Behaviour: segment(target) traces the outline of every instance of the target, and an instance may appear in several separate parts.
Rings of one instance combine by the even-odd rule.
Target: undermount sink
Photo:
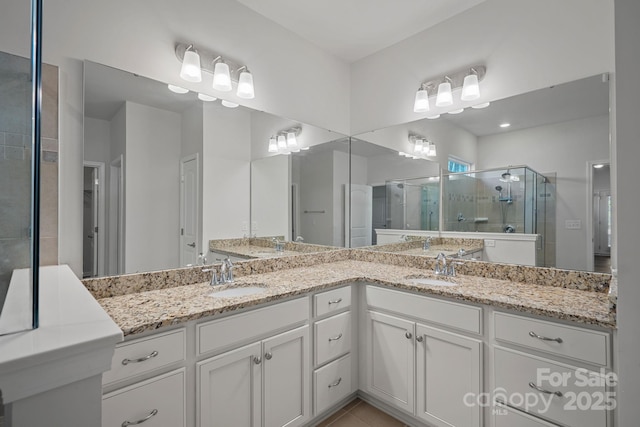
[[[441,286],[455,286],[458,284],[452,281],[441,280],[430,278],[420,277],[411,277],[406,279],[409,283],[418,285]]]
[[[229,298],[245,296],[254,295],[260,294],[266,291],[266,287],[254,286],[238,286],[219,290],[215,290],[209,294],[210,297],[219,298]]]

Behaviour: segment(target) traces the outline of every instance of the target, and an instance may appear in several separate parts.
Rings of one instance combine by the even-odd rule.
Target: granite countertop
[[[401,250],[396,251],[397,253],[411,255],[415,255],[433,257],[437,257],[439,253],[444,253],[448,257],[454,257],[454,258],[458,256],[458,251],[462,249],[458,246],[438,245],[433,245],[427,250],[425,250],[421,247],[417,248],[413,248]],[[464,249],[465,249],[466,254],[473,254],[477,252],[481,252],[484,248],[467,248],[469,249],[461,248]]]
[[[466,275],[444,279],[456,281],[457,286],[435,286],[410,284],[409,277],[435,277],[430,269],[355,260],[344,260],[333,262],[247,275],[237,278],[233,286],[259,286],[267,288],[264,293],[232,298],[214,298],[208,295],[215,289],[205,283],[186,285],[115,296],[97,300],[127,336],[215,315],[332,287],[355,281],[371,282],[395,288],[431,295],[436,295],[473,303],[479,303],[512,310],[609,328],[615,328],[615,314],[611,312],[607,293],[540,285]]]

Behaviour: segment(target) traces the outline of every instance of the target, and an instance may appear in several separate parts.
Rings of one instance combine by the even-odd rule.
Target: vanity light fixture
[[[219,54],[201,49],[197,49],[191,44],[178,43],[175,48],[175,52],[177,57],[182,63],[180,75],[182,79],[192,82],[202,82],[202,70],[213,74],[213,78],[212,87],[216,90],[224,92],[230,92],[233,88],[233,83],[237,83],[236,95],[240,98],[247,99],[253,99],[255,95],[254,81],[253,76],[246,65],[242,65],[223,57]]]
[[[168,89],[173,92],[179,94],[185,94],[189,92],[189,90],[176,85],[168,84]]]
[[[429,157],[433,157],[437,156],[437,152],[435,143],[431,142],[429,142],[428,149],[426,153],[427,156]]]
[[[410,133],[408,137],[410,143],[414,145],[413,148],[413,154],[409,154],[401,152],[400,155],[402,155],[416,159],[436,156],[436,149],[435,144],[423,136],[411,133]]]
[[[424,143],[422,139],[416,139],[415,142],[414,148],[414,152],[418,153],[422,153],[423,151],[423,149]]]
[[[268,152],[274,153],[287,154],[294,152],[298,152],[302,149],[309,149],[307,148],[301,148],[299,143],[296,137],[301,133],[302,127],[293,127],[278,132],[269,138],[269,147]]]
[[[438,107],[451,106],[453,103],[451,80],[448,76],[445,76],[445,81],[439,84],[438,89],[435,105]]]
[[[482,81],[486,73],[486,66],[482,65],[477,65],[452,73],[448,73],[443,77],[438,77],[421,83],[414,99],[414,112],[421,113],[430,111],[429,98],[436,96],[435,107],[446,107],[454,105],[455,102],[453,92],[461,89],[460,101],[465,102],[476,100],[480,98],[480,81]],[[489,103],[475,105],[474,108],[483,108],[489,105]],[[453,111],[461,112],[459,107]]]
[[[180,73],[180,77],[185,80],[191,82],[201,82],[202,80],[201,66],[200,55],[196,50],[193,45],[188,45],[184,51],[182,61],[182,65]]]
[[[217,98],[202,93],[198,93],[197,97],[202,101],[207,102],[212,102],[217,100]]]

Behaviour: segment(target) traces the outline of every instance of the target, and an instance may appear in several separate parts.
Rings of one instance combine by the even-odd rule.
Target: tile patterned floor
[[[372,406],[358,398],[349,403],[316,426],[317,427],[407,427],[404,423],[394,418],[380,410]]]

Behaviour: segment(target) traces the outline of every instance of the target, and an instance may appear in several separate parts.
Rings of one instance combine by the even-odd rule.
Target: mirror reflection
[[[304,214],[292,210],[292,203],[301,203],[307,195],[301,182],[299,200],[293,199],[288,180],[294,165],[290,156],[281,156],[271,164],[265,163],[264,173],[276,170],[279,175],[259,177],[259,169],[252,166],[253,161],[267,156],[270,136],[283,129],[298,127],[299,148],[321,147],[324,143],[346,138],[339,134],[282,118],[193,93],[176,93],[165,84],[109,67],[86,61],[85,68],[84,226],[83,259],[83,276],[88,277],[159,270],[205,262],[215,262],[216,258],[234,253],[229,247],[256,246],[262,249],[238,257],[262,257],[286,254],[283,250],[274,254],[272,236],[281,242],[303,235],[306,240],[286,247],[287,251],[310,252],[326,249],[309,245],[316,240],[321,244],[344,244],[344,225],[337,226],[333,240],[317,239],[312,232],[304,229]],[[340,185],[348,184],[348,151],[343,151],[342,164],[335,163],[335,173],[345,175]],[[338,224],[344,213],[343,206],[337,210],[325,205],[328,215]],[[254,210],[255,218],[251,220],[251,203],[258,209],[265,201],[262,211]],[[293,166],[280,168],[281,158]],[[302,210],[317,209],[300,204]],[[342,197],[334,203],[345,205]],[[263,240],[250,237],[269,237]]]
[[[570,269],[608,272],[611,219],[608,201],[610,197],[609,160],[609,84],[607,75],[598,75],[494,102],[484,109],[468,109],[460,114],[448,114],[438,118],[427,119],[359,135],[358,139],[406,152],[413,148],[409,135],[418,132],[436,143],[437,151],[436,160],[442,169],[442,215],[440,219],[440,236],[480,238],[484,240],[483,260],[549,266]],[[384,241],[396,241],[410,229],[404,224],[392,230],[377,228],[378,237],[385,236]],[[422,200],[418,198],[406,209],[419,211]]]

